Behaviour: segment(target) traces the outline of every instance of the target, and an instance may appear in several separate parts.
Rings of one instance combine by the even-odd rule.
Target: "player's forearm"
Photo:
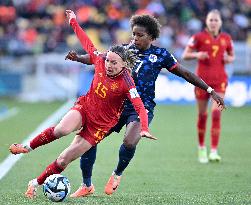
[[[187,60],[197,59],[198,57],[198,52],[194,51],[193,49],[188,46],[187,46],[184,51],[182,55],[182,59]]]
[[[187,81],[195,86],[196,86],[206,91],[207,90],[209,86],[200,78],[193,73],[189,71],[188,71],[185,76],[185,78]]]
[[[198,52],[184,52],[182,56],[182,59],[187,60],[191,60],[199,58],[198,57]]]
[[[91,63],[89,54],[85,54],[87,55],[78,55],[76,61],[79,62],[83,64],[91,65],[93,63]]]
[[[76,20],[77,19],[72,18],[70,22],[70,24],[78,38],[83,48],[86,52],[90,54],[94,52],[97,49],[94,46],[92,42],[81,27],[79,25]]]
[[[224,62],[228,64],[233,62],[235,59],[236,58],[232,55],[228,55],[227,60]]]
[[[191,72],[188,70],[184,68],[179,63],[178,65],[175,69],[174,68],[171,72],[175,74],[180,77],[184,78],[186,81],[206,91],[207,91],[208,87],[209,87],[202,79],[197,76],[192,72]]]
[[[189,72],[187,75],[186,80],[195,86],[196,86],[206,91],[211,93],[211,91],[208,91],[209,86],[199,77],[194,74],[195,73]]]
[[[141,127],[141,131],[145,131],[149,132],[148,123],[148,119],[147,110],[145,108],[143,103],[140,98],[136,98],[133,100],[133,104],[134,108],[138,114],[140,118]]]

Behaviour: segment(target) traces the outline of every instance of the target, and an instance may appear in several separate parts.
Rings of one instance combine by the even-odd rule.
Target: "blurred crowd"
[[[179,53],[184,47],[191,35],[203,29],[205,17],[206,13],[210,10],[216,8],[221,11],[223,19],[223,30],[231,34],[234,41],[245,41],[251,44],[251,0],[73,0],[69,1],[65,0],[0,0],[0,55],[11,55],[15,56],[54,52],[60,52],[65,53],[70,49],[81,50],[80,46],[73,32],[65,20],[65,9],[72,9],[76,13],[78,21],[94,42],[98,49],[102,50],[113,43],[124,43],[129,41],[130,37],[130,30],[129,19],[134,14],[141,14],[145,13],[153,15],[159,19],[162,25],[162,32],[157,44],[167,48],[173,52]]]

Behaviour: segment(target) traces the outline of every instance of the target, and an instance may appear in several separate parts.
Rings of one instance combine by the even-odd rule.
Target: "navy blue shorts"
[[[137,121],[138,121],[139,123],[140,119],[137,112],[134,110],[129,110],[131,111],[126,110],[125,109],[122,113],[118,122],[109,132],[110,133],[115,132],[119,133],[120,131],[123,127],[125,125],[127,126],[130,122]],[[150,124],[154,116],[155,115],[151,112],[148,112],[148,125]]]

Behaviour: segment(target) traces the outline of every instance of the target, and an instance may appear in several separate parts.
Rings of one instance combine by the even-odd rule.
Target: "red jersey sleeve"
[[[227,46],[226,50],[228,54],[232,54],[233,52],[233,41],[230,35],[229,34],[227,40],[228,44],[227,42]]]
[[[197,50],[198,44],[198,38],[196,34],[194,35],[189,39],[188,43],[188,47],[192,49]]]
[[[92,42],[86,34],[82,28],[81,28],[76,20],[77,19],[72,18],[70,22],[70,24],[78,38],[83,48],[90,56],[90,60],[93,65],[97,59],[98,53],[97,49],[95,47]]]
[[[142,101],[137,91],[136,87],[132,78],[128,72],[125,72],[123,76],[125,81],[127,91],[127,96],[132,103],[134,107],[134,108],[138,114],[140,118],[141,126],[141,131],[149,131],[148,124],[148,119],[147,110],[146,110]]]

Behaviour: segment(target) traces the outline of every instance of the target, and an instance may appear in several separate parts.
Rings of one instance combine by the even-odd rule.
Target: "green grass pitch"
[[[118,150],[123,138],[123,132],[111,135],[98,146],[98,153],[93,175],[93,182],[97,191],[92,196],[78,199],[67,198],[62,204],[84,204],[88,205],[103,204],[137,204],[141,205],[146,204],[226,204],[251,204],[251,107],[229,108],[224,111],[222,119],[222,132],[219,151],[223,159],[221,163],[211,163],[204,165],[197,163],[197,145],[195,125],[196,119],[196,109],[194,105],[180,106],[161,106],[156,107],[155,117],[150,130],[159,139],[155,141],[142,139],[138,146],[135,157],[123,175],[120,187],[114,195],[106,196],[103,191],[106,183],[117,162]],[[37,199],[29,200],[24,197],[24,193],[29,180],[38,176],[45,167],[54,160],[58,155],[73,139],[73,134],[41,148],[21,158],[4,178],[0,182],[0,204],[9,204],[13,205],[34,204],[53,204],[45,198],[40,187]],[[8,156],[8,148],[11,143],[23,141],[37,126],[60,106],[60,102],[28,104],[6,99],[0,101],[0,104],[6,104],[10,107],[19,107],[19,113],[15,116],[0,122],[0,138],[1,142],[0,155],[0,162]],[[81,173],[79,167],[79,160],[75,160],[63,173],[70,181],[73,193],[81,184]],[[210,121],[208,121],[207,144],[209,146],[209,135]]]

